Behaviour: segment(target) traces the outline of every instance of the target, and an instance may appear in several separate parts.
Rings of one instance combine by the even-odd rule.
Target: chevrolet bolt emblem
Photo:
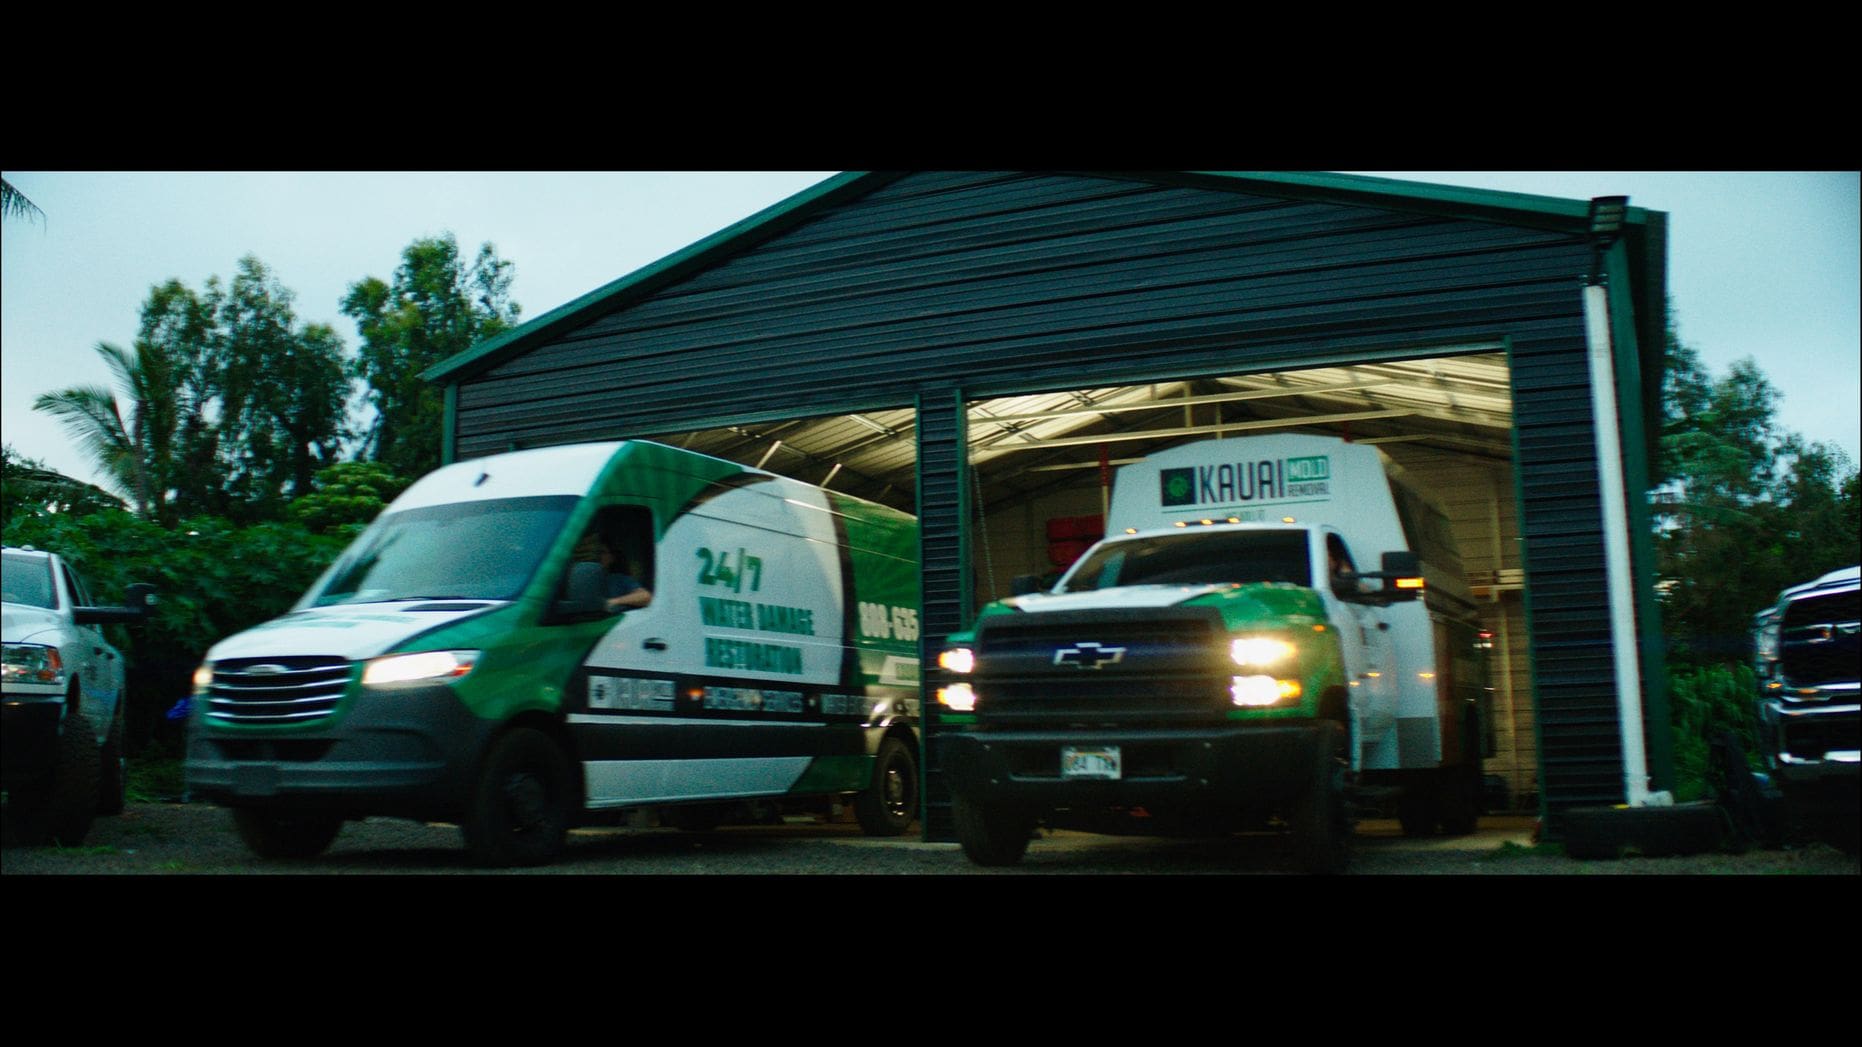
[[[1082,669],[1098,670],[1109,664],[1115,664],[1121,661],[1127,648],[1122,647],[1110,647],[1092,642],[1081,642],[1071,647],[1056,649],[1053,660],[1054,665],[1069,665]]]

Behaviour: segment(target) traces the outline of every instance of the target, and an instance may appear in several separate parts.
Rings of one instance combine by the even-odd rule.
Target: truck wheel
[[[124,753],[124,698],[120,693],[106,741],[100,756],[100,781],[97,814],[116,815],[125,811],[127,797],[126,759]]]
[[[235,808],[232,813],[237,832],[247,847],[255,856],[265,859],[306,859],[318,856],[328,849],[342,828],[343,820],[340,816],[313,812],[283,811],[265,808]]]
[[[910,746],[892,736],[881,741],[875,761],[873,781],[869,789],[859,794],[855,802],[856,817],[866,835],[886,837],[902,835],[917,815],[918,767]]]
[[[960,797],[954,797],[952,811],[955,826],[964,854],[975,864],[987,867],[1009,866],[1019,862],[1027,850],[1033,828],[1033,819],[969,802]]]
[[[563,847],[570,816],[571,773],[565,755],[551,738],[535,729],[519,728],[499,737],[486,757],[483,773],[474,790],[468,814],[461,826],[469,853],[476,863],[493,867],[542,865],[553,859]]]
[[[9,805],[15,808],[16,831],[21,843],[36,844],[51,842],[68,847],[81,845],[98,806],[99,753],[88,717],[75,711],[66,714],[57,743],[53,767],[48,775],[27,787],[10,790]]]
[[[1306,873],[1318,875],[1340,875],[1349,868],[1352,829],[1346,799],[1346,764],[1339,754],[1339,741],[1335,733],[1321,748],[1306,793],[1294,814],[1295,850],[1299,866]]]

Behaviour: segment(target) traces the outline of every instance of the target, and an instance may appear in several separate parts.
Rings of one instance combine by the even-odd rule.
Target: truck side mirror
[[[1012,595],[1019,596],[1033,594],[1042,591],[1041,576],[1036,574],[1025,574],[1016,576],[1012,579],[1011,586]]]
[[[1412,601],[1420,597],[1425,587],[1420,560],[1417,554],[1411,551],[1387,551],[1382,554],[1380,573],[1384,579],[1384,598],[1391,602]]]
[[[554,621],[571,621],[602,617],[607,613],[606,596],[606,572],[599,563],[580,562],[572,565],[564,587],[564,594],[552,604],[550,617]]]
[[[126,587],[124,603],[128,608],[138,611],[145,617],[153,613],[154,607],[158,600],[157,588],[153,585],[146,583],[134,583]]]
[[[107,624],[140,622],[148,617],[156,598],[156,587],[146,583],[136,583],[126,587],[124,606],[82,606],[73,608],[73,620],[78,624]]]

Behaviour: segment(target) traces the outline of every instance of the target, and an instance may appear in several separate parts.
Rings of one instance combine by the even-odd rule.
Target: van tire
[[[884,837],[899,836],[907,830],[917,815],[919,789],[918,766],[911,747],[894,736],[881,741],[875,760],[872,782],[868,789],[857,796],[855,803],[856,819],[866,835]]]
[[[103,815],[118,815],[125,810],[127,799],[127,780],[124,747],[125,697],[119,694],[109,733],[100,756],[100,780],[97,813]]]
[[[953,821],[964,853],[974,864],[987,867],[1011,866],[1019,862],[1027,850],[1034,827],[1032,819],[1022,815],[976,804],[954,796],[952,808]]]
[[[568,760],[550,736],[531,728],[517,728],[499,737],[488,752],[461,828],[473,862],[492,867],[543,865],[556,857],[563,847],[570,818],[572,780]]]
[[[98,806],[99,754],[88,718],[76,709],[75,687],[58,737],[51,772],[25,787],[9,790],[9,804],[19,842],[30,845],[53,843],[67,847],[79,846],[86,835]]]
[[[341,831],[344,819],[340,816],[315,812],[284,811],[267,808],[234,808],[232,814],[239,836],[253,854],[264,859],[306,859],[316,857],[327,850]]]

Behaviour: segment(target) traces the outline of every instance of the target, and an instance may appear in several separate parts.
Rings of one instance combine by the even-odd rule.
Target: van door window
[[[644,507],[623,505],[601,508],[576,546],[574,562],[598,562],[607,573],[606,594],[610,613],[620,613],[645,607],[651,603],[655,571],[652,513]]]

